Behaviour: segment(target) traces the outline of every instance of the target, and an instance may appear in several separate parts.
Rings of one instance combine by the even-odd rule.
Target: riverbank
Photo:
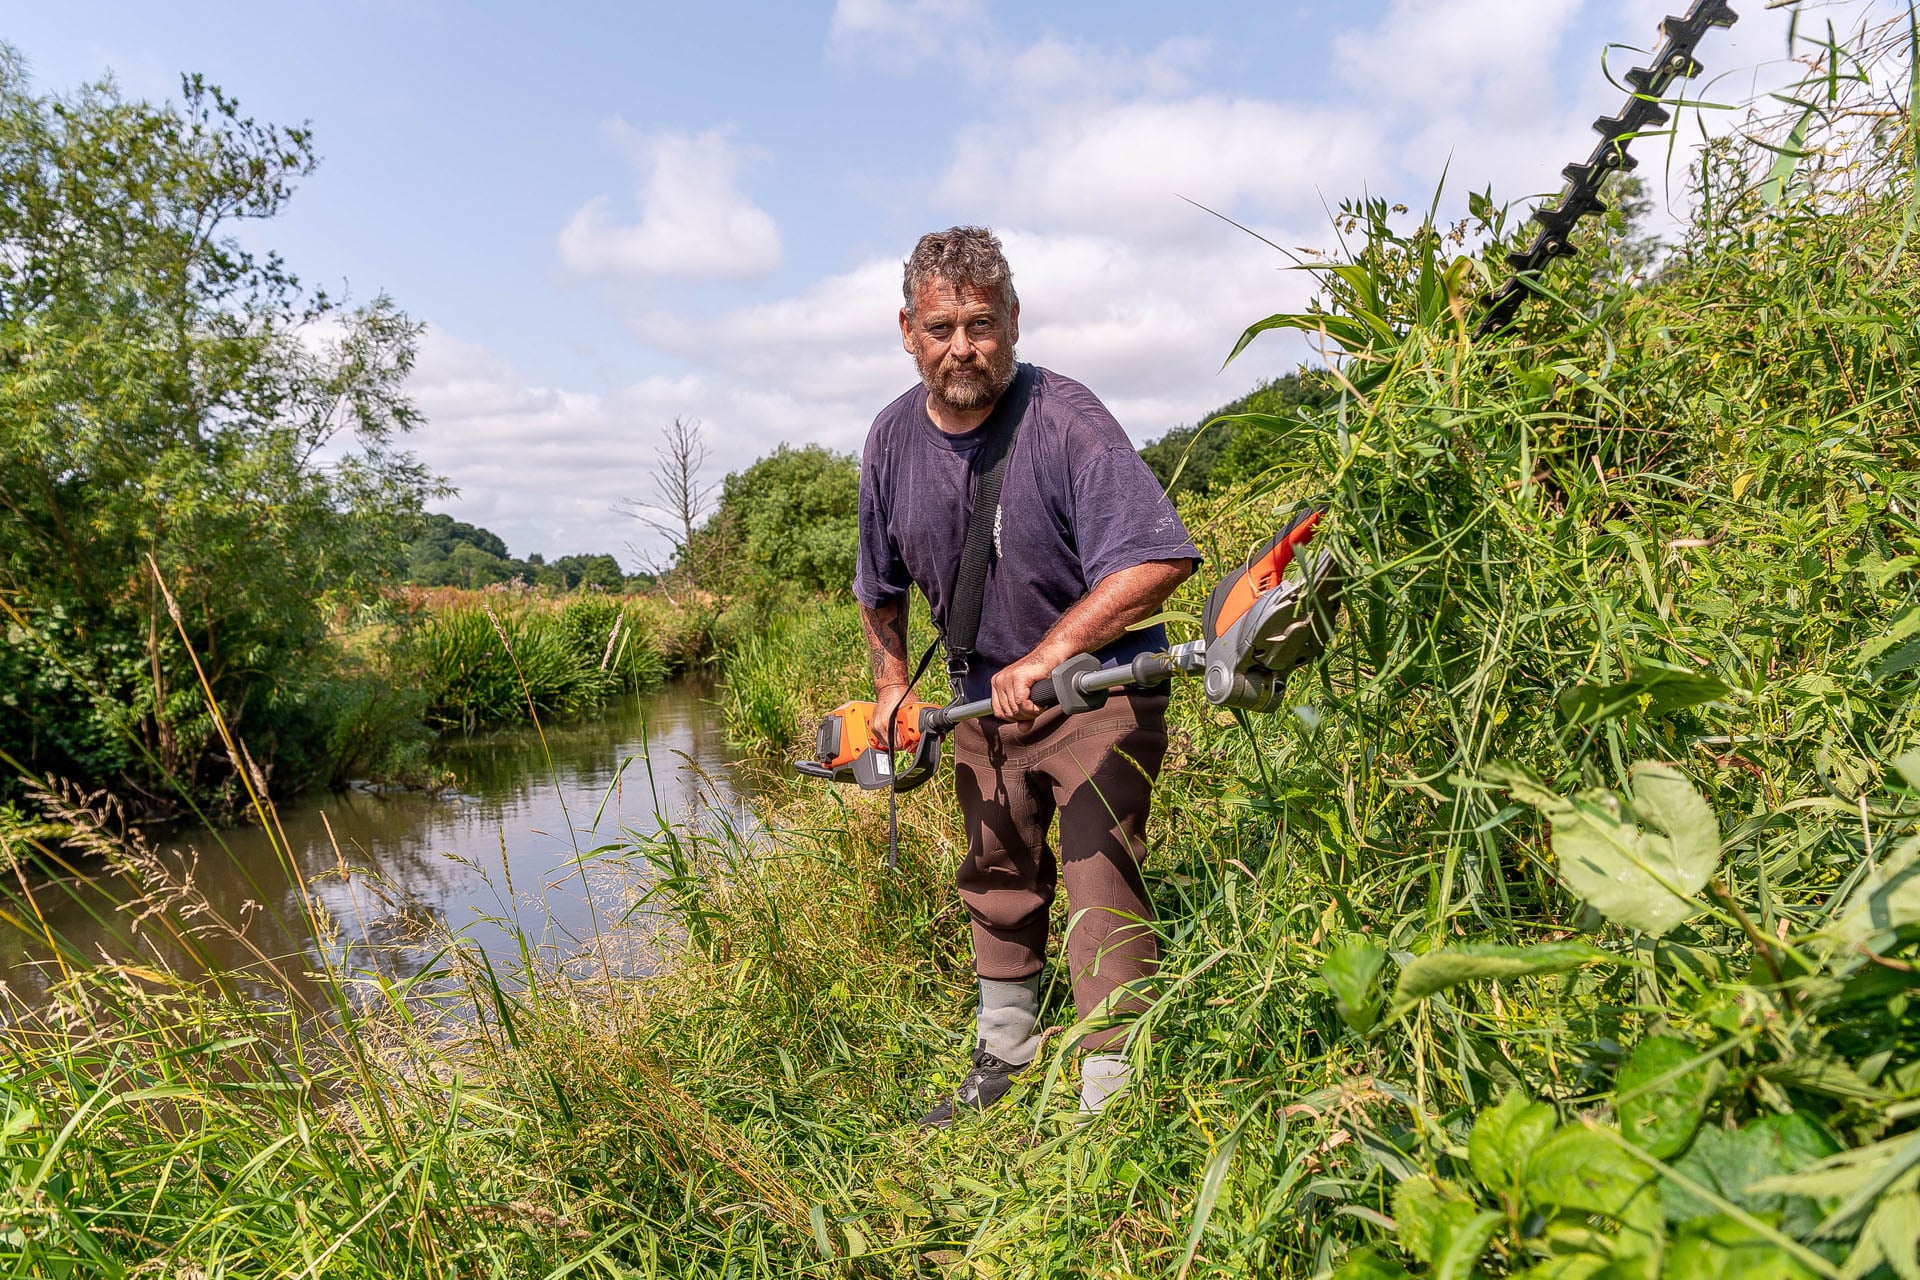
[[[638,867],[579,856],[631,832],[708,823],[752,824],[730,766],[738,751],[726,741],[710,683],[682,676],[644,694],[623,695],[580,721],[456,736],[440,745],[434,760],[460,787],[433,793],[369,786],[310,792],[275,805],[273,823],[147,832],[159,859],[197,866],[196,885],[215,914],[244,923],[245,937],[201,932],[189,951],[161,932],[133,928],[129,917],[144,909],[149,875],[99,859],[70,862],[70,872],[45,855],[2,897],[21,907],[28,892],[35,921],[61,942],[0,928],[0,966],[14,995],[31,1003],[42,990],[60,952],[141,964],[193,977],[246,971],[260,952],[293,956],[304,949],[399,979],[432,964],[445,938],[454,933],[492,964],[512,969],[524,941],[553,963],[603,961],[621,975],[642,971],[648,938],[641,919],[620,923],[644,888]],[[302,897],[331,922],[333,935],[322,952],[303,927]],[[299,873],[290,881],[283,858]]]

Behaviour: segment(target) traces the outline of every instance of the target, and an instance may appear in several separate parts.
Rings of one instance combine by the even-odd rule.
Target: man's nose
[[[956,357],[964,359],[971,353],[972,345],[965,326],[961,326],[955,329],[954,335],[949,344],[949,350]]]

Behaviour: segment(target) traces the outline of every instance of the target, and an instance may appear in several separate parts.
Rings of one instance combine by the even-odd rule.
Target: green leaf
[[[1518,1187],[1532,1154],[1552,1132],[1556,1123],[1555,1111],[1545,1104],[1530,1101],[1525,1092],[1515,1089],[1509,1091],[1497,1106],[1481,1110],[1468,1141],[1469,1164],[1476,1178],[1489,1190],[1505,1194]]]
[[[1590,1253],[1571,1253],[1552,1258],[1515,1275],[1513,1280],[1587,1280],[1608,1268],[1609,1260],[1599,1255]]]
[[[832,1260],[835,1254],[828,1230],[826,1209],[825,1205],[816,1203],[809,1208],[809,1219],[815,1243],[823,1259]]]
[[[1855,1252],[1846,1260],[1846,1275],[1866,1275],[1883,1262],[1902,1280],[1920,1280],[1920,1259],[1916,1259],[1916,1249],[1920,1247],[1920,1192],[1910,1187],[1882,1195],[1861,1232]]]
[[[1808,107],[1799,117],[1782,146],[1776,147],[1760,144],[1778,153],[1759,194],[1763,204],[1771,206],[1780,203],[1787,194],[1799,161],[1806,154],[1805,143],[1809,124],[1814,114],[1814,108]]]
[[[1867,948],[1876,938],[1908,925],[1920,923],[1920,837],[1906,841],[1880,863],[1854,888],[1824,933],[1847,952]]]
[[[1622,1133],[1630,1142],[1657,1159],[1665,1160],[1684,1150],[1699,1126],[1705,1108],[1725,1075],[1718,1059],[1704,1060],[1688,1042],[1674,1037],[1656,1036],[1641,1040],[1622,1067],[1616,1081],[1616,1107]]]
[[[1650,1232],[1660,1219],[1659,1199],[1652,1193],[1650,1170],[1601,1133],[1584,1124],[1568,1124],[1551,1135],[1537,1148],[1528,1164],[1522,1190],[1532,1204],[1603,1215]]]
[[[1908,609],[1880,634],[1864,642],[1859,648],[1855,661],[1856,668],[1864,669],[1882,654],[1920,633],[1920,605]]]
[[[1369,1247],[1350,1254],[1340,1268],[1333,1273],[1332,1280],[1406,1280],[1410,1273],[1398,1261],[1386,1256],[1376,1247]]]
[[[1360,935],[1351,935],[1340,940],[1331,950],[1320,971],[1334,997],[1337,1011],[1343,1022],[1356,1033],[1364,1035],[1377,1023],[1382,1002],[1377,990],[1377,981],[1385,960],[1385,951],[1380,945]]]
[[[1503,979],[1563,972],[1595,963],[1613,961],[1613,957],[1585,942],[1560,942],[1526,946],[1468,944],[1427,952],[1406,966],[1395,989],[1389,1017],[1397,1017],[1427,997],[1464,981],[1479,979]]]
[[[1689,1222],[1675,1234],[1661,1275],[1678,1280],[1811,1280],[1817,1275],[1778,1244],[1730,1217],[1718,1216]]]
[[[1586,792],[1571,800],[1556,795],[1522,770],[1499,766],[1486,771],[1487,777],[1508,787],[1517,798],[1538,808],[1550,820],[1554,847],[1566,886],[1614,923],[1659,937],[1695,911],[1693,897],[1706,883],[1720,859],[1718,827],[1712,811],[1682,774],[1667,764],[1640,763],[1632,769],[1633,796],[1631,804],[1602,788]]]
[[[1398,1239],[1404,1249],[1422,1262],[1435,1264],[1442,1251],[1479,1211],[1476,1203],[1458,1186],[1430,1175],[1423,1174],[1403,1180],[1395,1189],[1393,1205]]]
[[[1207,1163],[1195,1205],[1193,1219],[1178,1274],[1183,1278],[1190,1268],[1206,1226],[1221,1193],[1227,1172],[1253,1112],[1247,1111],[1212,1154]]]
[[[1836,1150],[1833,1141],[1812,1121],[1797,1113],[1762,1117],[1734,1131],[1710,1125],[1699,1133],[1683,1158],[1674,1163],[1675,1171],[1734,1205],[1756,1215],[1777,1216],[1781,1230],[1794,1238],[1804,1238],[1830,1207],[1800,1195],[1755,1190],[1755,1185],[1767,1179],[1790,1175],[1816,1163]],[[1670,1222],[1714,1216],[1719,1209],[1674,1182],[1663,1179],[1660,1190],[1663,1211]]]
[[[1435,1280],[1467,1280],[1473,1273],[1474,1267],[1503,1218],[1501,1214],[1480,1210],[1468,1202],[1455,1202],[1444,1206],[1434,1229],[1431,1277]]]
[[[1628,680],[1610,685],[1578,684],[1562,692],[1556,702],[1567,722],[1577,725],[1600,724],[1638,711],[1648,719],[1656,719],[1682,709],[1727,698],[1734,690],[1718,678],[1675,667],[1643,661],[1636,664]]]

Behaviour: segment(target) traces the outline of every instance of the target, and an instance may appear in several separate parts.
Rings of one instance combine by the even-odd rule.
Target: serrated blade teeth
[[[1600,176],[1603,172],[1602,168],[1590,162],[1586,163],[1575,162],[1563,167],[1562,175],[1568,182],[1577,185],[1583,185],[1595,183],[1600,180]]]
[[[1638,165],[1626,146],[1633,137],[1668,124],[1672,116],[1659,100],[1675,79],[1699,76],[1705,70],[1692,56],[1697,43],[1710,28],[1732,26],[1739,20],[1729,0],[1694,0],[1685,16],[1667,16],[1661,24],[1662,43],[1649,67],[1633,68],[1624,77],[1633,94],[1619,115],[1598,118],[1593,126],[1603,139],[1586,161],[1569,164],[1561,172],[1569,184],[1555,208],[1538,210],[1533,217],[1540,229],[1525,252],[1509,252],[1505,259],[1515,274],[1483,303],[1487,311],[1475,329],[1475,337],[1485,337],[1510,323],[1527,297],[1525,278],[1556,258],[1572,256],[1576,251],[1569,238],[1581,217],[1607,211],[1608,206],[1599,199],[1598,191],[1608,172],[1630,171]]]
[[[1662,126],[1670,120],[1670,114],[1659,103],[1637,97],[1630,106],[1618,116],[1598,118],[1592,126],[1609,144],[1642,132],[1648,128]]]

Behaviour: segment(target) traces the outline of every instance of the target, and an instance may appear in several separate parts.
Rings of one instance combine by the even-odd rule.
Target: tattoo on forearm
[[[863,628],[869,649],[871,668],[877,682],[889,674],[904,680],[906,663],[907,621],[905,608],[897,604],[885,610],[862,610]]]

